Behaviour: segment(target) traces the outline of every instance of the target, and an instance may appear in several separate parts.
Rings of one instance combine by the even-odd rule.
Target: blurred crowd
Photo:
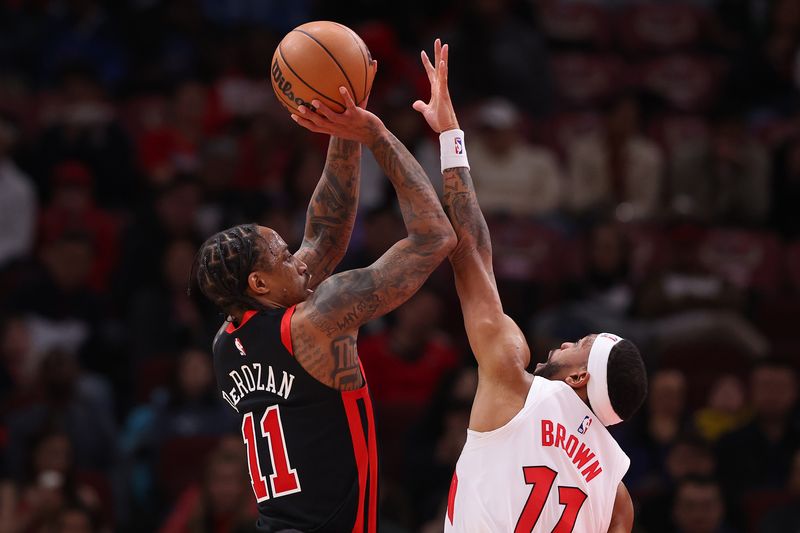
[[[257,222],[277,230],[291,246],[300,244],[307,202],[323,167],[326,139],[296,127],[271,93],[267,68],[277,42],[291,28],[308,20],[329,19],[348,24],[361,34],[380,65],[369,105],[415,155],[441,189],[436,139],[410,107],[429,90],[417,53],[439,36],[451,45],[450,85],[467,139],[472,172],[492,232],[498,285],[507,310],[526,332],[536,362],[560,341],[607,329],[638,343],[649,368],[650,395],[640,414],[613,432],[633,461],[625,481],[634,498],[639,533],[776,533],[800,531],[800,422],[798,396],[800,285],[800,0],[430,0],[325,2],[316,0],[0,0],[0,450],[0,533],[166,532],[220,533],[253,531],[255,511],[237,419],[216,393],[209,344],[223,316],[187,288],[197,246],[211,233],[241,222]],[[478,375],[463,330],[449,266],[443,265],[420,292],[396,312],[363,328],[358,348],[376,405],[381,453],[381,512],[384,532],[441,531],[447,488],[463,442]],[[358,222],[342,269],[368,265],[404,233],[389,182],[365,150]]]

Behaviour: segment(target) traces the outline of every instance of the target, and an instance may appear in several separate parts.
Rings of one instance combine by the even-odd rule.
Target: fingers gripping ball
[[[358,105],[366,98],[371,88],[374,75],[370,53],[362,39],[348,27],[329,21],[316,21],[299,26],[287,34],[279,44],[272,58],[271,81],[273,89],[279,101],[292,113],[298,113],[298,106],[303,105],[313,109],[311,102],[316,99],[325,103],[332,111],[341,112],[345,110],[345,101],[338,88],[345,86]]]

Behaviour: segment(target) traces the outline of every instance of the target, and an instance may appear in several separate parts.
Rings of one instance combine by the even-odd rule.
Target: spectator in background
[[[662,351],[683,343],[723,340],[750,357],[764,357],[769,349],[769,343],[743,315],[746,296],[743,291],[709,270],[702,262],[699,255],[699,247],[702,242],[702,232],[690,227],[681,227],[671,233],[672,249],[669,265],[643,282],[637,295],[636,314],[639,318],[652,322],[649,327],[654,345]]]
[[[713,119],[711,136],[708,143],[686,144],[676,149],[672,156],[670,178],[670,209],[680,216],[698,220],[719,223],[761,225],[765,223],[770,206],[770,163],[768,155],[763,146],[749,134],[743,118],[736,112],[720,111]]]
[[[726,533],[730,531],[724,524],[725,508],[719,484],[710,478],[692,477],[686,479],[679,484],[674,501],[672,516],[675,528],[670,530],[676,533]]]
[[[83,164],[77,161],[65,161],[54,168],[52,180],[52,198],[49,205],[42,211],[39,221],[39,232],[41,241],[47,243],[55,241],[64,233],[83,233],[91,240],[93,252],[93,262],[89,276],[89,282],[94,290],[101,291],[107,288],[108,279],[117,259],[119,243],[117,221],[111,214],[95,205],[92,189],[94,179],[89,169]]]
[[[703,438],[708,442],[715,442],[721,435],[737,429],[749,421],[750,413],[745,403],[745,397],[744,386],[739,378],[731,374],[722,375],[711,385],[706,406],[694,413],[694,426]]]
[[[508,100],[494,99],[483,104],[477,111],[476,121],[480,132],[470,143],[469,153],[476,190],[483,212],[488,215],[501,214],[543,217],[553,215],[560,207],[562,178],[555,154],[545,147],[535,147],[525,142],[520,114]]]
[[[197,247],[193,242],[183,239],[177,239],[168,244],[162,259],[161,275],[158,284],[148,286],[137,292],[133,297],[129,319],[129,346],[135,361],[177,352],[186,346],[210,346],[219,316],[202,301],[187,294],[187,287],[189,282]]]
[[[38,358],[34,352],[30,329],[23,316],[11,314],[3,318],[0,322],[0,413],[25,403],[34,393],[33,389],[38,362]]]
[[[70,505],[61,510],[55,519],[52,528],[45,533],[97,533],[100,531],[95,512],[83,505]]]
[[[181,175],[158,189],[152,203],[144,206],[123,238],[123,251],[116,279],[119,295],[120,307],[124,309],[134,292],[146,286],[157,286],[161,277],[163,260],[169,243],[178,239],[185,239],[194,242],[202,242],[197,227],[201,195],[202,191],[196,179],[190,175]]]
[[[167,184],[178,174],[195,172],[199,165],[199,150],[206,135],[210,133],[211,126],[209,96],[207,88],[196,80],[187,80],[180,83],[175,87],[171,102],[171,112],[167,121],[159,127],[146,131],[137,140],[139,161],[142,165],[149,185],[156,189]]]
[[[72,444],[72,454],[76,467],[106,472],[110,469],[115,458],[116,430],[108,386],[86,379],[75,358],[63,352],[54,351],[49,353],[42,359],[38,373],[38,383],[41,393],[37,400],[24,407],[19,408],[7,415],[8,441],[5,457],[7,471],[19,477],[26,463],[25,458],[30,449],[30,443],[40,432],[52,430],[65,433]]]
[[[126,72],[126,63],[124,51],[119,40],[119,28],[115,28],[113,20],[98,0],[79,0],[65,3],[48,12],[50,20],[40,63],[45,77],[50,78],[64,67],[78,62],[91,66],[103,81],[110,86],[121,80]]]
[[[24,459],[24,468],[17,483],[7,481],[0,484],[0,529],[4,532],[35,532],[64,531],[63,514],[69,509],[79,506],[96,515],[100,509],[100,500],[98,494],[89,486],[78,482],[72,446],[67,434],[56,431],[47,431],[34,436]]]
[[[244,132],[237,140],[238,144],[237,148],[238,156],[234,185],[236,189],[247,191],[260,191],[272,197],[281,198],[285,196],[286,180],[291,174],[300,154],[300,148],[304,146],[304,136],[285,122],[285,112],[282,108],[279,113],[257,113],[250,120]]]
[[[249,487],[250,481],[240,440],[234,436],[222,440],[205,465],[202,485],[189,487],[181,496],[159,531],[163,533],[250,533],[254,533],[257,516],[256,506]]]
[[[672,521],[672,510],[676,495],[676,490],[684,480],[696,477],[707,478],[714,475],[716,467],[715,458],[711,449],[706,443],[696,437],[686,435],[677,440],[668,451],[665,462],[667,477],[662,480],[661,484],[653,489],[640,493],[641,508],[636,518],[636,522],[646,533],[674,533],[675,527]]]
[[[382,443],[382,455],[381,468],[392,477],[401,469],[401,462],[408,430],[420,417],[444,375],[458,364],[458,355],[449,338],[439,329],[444,310],[444,302],[433,291],[422,289],[392,315],[393,323],[383,331],[362,337],[359,341],[358,349],[366,373],[369,377],[378,420],[384,421],[379,423],[379,437]]]
[[[794,368],[782,362],[766,360],[755,367],[750,377],[750,399],[755,416],[752,422],[722,437],[717,445],[717,457],[720,468],[720,480],[725,488],[731,510],[740,509],[742,498],[749,491],[780,488],[784,487],[791,471],[793,456],[800,447],[800,431],[794,418],[794,411],[798,397],[798,381]]]
[[[665,479],[670,479],[667,470],[667,457],[674,444],[687,428],[687,416],[686,407],[687,385],[685,376],[679,370],[661,369],[651,374],[648,396],[644,413],[630,424],[621,427],[615,431],[618,441],[631,458],[631,465],[626,478],[626,483],[633,491],[644,490],[657,490],[662,487]]]
[[[459,7],[459,17],[451,35],[443,39],[459,52],[452,62],[449,71],[454,100],[470,103],[488,96],[497,96],[508,99],[521,109],[537,117],[542,117],[550,111],[552,98],[552,83],[546,47],[541,36],[531,22],[531,8],[528,3],[511,0],[469,0]]]
[[[134,508],[139,509],[151,516],[158,507],[158,500],[154,499],[156,484],[154,477],[163,444],[171,438],[205,437],[222,435],[239,430],[237,419],[217,396],[212,369],[211,357],[205,352],[189,348],[180,355],[171,385],[168,389],[156,391],[150,404],[139,407],[132,412],[127,421],[121,444],[126,481],[125,492],[130,495]]]
[[[35,175],[39,181],[40,190],[46,197],[50,191],[48,180],[53,174],[54,167],[66,160],[82,161],[96,178],[95,196],[100,204],[106,207],[125,207],[129,204],[137,188],[136,171],[130,139],[117,118],[115,108],[91,69],[77,66],[65,70],[62,74],[54,106],[43,114],[48,124],[37,140],[32,166],[37,169]]]
[[[570,339],[580,338],[592,331],[618,331],[627,338],[640,342],[644,328],[630,317],[636,295],[631,279],[631,246],[621,226],[612,222],[598,223],[590,229],[584,244],[585,266],[579,279],[573,281],[568,289],[570,298],[566,302],[555,309],[535,315],[532,325],[532,333],[537,347],[545,353],[553,346]]]
[[[568,149],[569,188],[566,196],[569,208],[579,215],[590,215],[625,205],[624,209],[617,211],[617,216],[625,221],[652,218],[658,214],[661,208],[660,201],[664,177],[664,158],[660,148],[641,133],[640,120],[640,105],[636,95],[626,93],[613,102],[606,113],[604,131],[599,135],[592,135],[575,141]]]
[[[18,134],[16,126],[10,118],[0,115],[0,272],[14,261],[25,258],[33,248],[36,211],[36,194],[30,178],[16,166],[10,155]]]
[[[408,466],[405,473],[407,493],[411,498],[411,506],[416,514],[416,522],[420,531],[438,531],[441,527],[447,501],[448,491],[458,458],[466,440],[470,412],[478,381],[477,368],[470,366],[462,366],[442,380],[436,394],[430,404],[425,418],[413,432],[407,442]]]
[[[213,234],[222,229],[236,225],[245,221],[243,211],[247,204],[247,200],[251,197],[251,203],[257,203],[261,195],[255,194],[245,195],[233,186],[239,157],[239,152],[236,139],[230,136],[218,136],[209,139],[204,143],[200,152],[199,178],[203,189],[203,201],[198,213],[198,227],[201,234],[206,235]]]
[[[100,333],[99,323],[105,318],[105,307],[101,296],[90,287],[90,275],[94,257],[94,251],[91,240],[87,235],[79,233],[63,233],[54,240],[44,245],[41,251],[41,265],[31,270],[12,294],[11,301],[15,309],[26,316],[35,344],[35,351],[40,354],[54,346],[74,354],[87,348],[89,342],[95,340]],[[96,363],[95,353],[83,353],[87,362]]]

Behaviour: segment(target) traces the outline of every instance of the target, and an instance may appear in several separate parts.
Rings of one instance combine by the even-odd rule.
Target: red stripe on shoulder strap
[[[282,318],[280,328],[281,340],[284,346],[290,354],[294,356],[291,333],[291,320],[296,306],[293,305],[287,309]]]
[[[233,322],[229,322],[226,328],[226,333],[231,334],[235,332],[242,327],[254,316],[259,312],[256,310],[248,310],[243,314],[242,319],[239,326],[234,326]]]

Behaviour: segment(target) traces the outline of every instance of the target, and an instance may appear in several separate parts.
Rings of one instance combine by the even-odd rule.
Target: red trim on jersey
[[[457,472],[454,472],[453,478],[452,478],[448,496],[447,515],[451,525],[453,525],[454,515],[454,503],[456,495],[457,490],[458,482]]]
[[[369,426],[369,435],[368,439],[369,447],[369,461],[370,483],[369,506],[369,533],[373,533],[376,531],[377,519],[377,503],[378,481],[378,462],[376,436],[374,424],[374,415],[370,396],[366,387],[365,388],[364,400]]]
[[[352,391],[342,392],[342,397],[350,431],[357,467],[359,487],[359,495],[356,519],[353,528],[353,533],[363,533],[364,529],[364,505],[369,455],[365,438],[360,414],[357,403],[357,399],[364,396],[361,390],[367,390],[363,387],[356,391]]]
[[[281,341],[289,353],[294,356],[291,334],[291,319],[295,310],[295,304],[287,309],[282,318],[280,328]]]
[[[374,415],[365,376],[365,384],[357,390],[341,392],[343,402],[349,426],[358,473],[359,487],[359,500],[356,519],[353,529],[353,533],[375,533],[377,529],[378,462]],[[357,400],[362,400],[364,404],[369,434],[365,436],[360,412],[358,406]],[[364,506],[369,497],[369,514],[367,518],[367,529],[364,528]],[[370,493],[366,494],[367,477],[371,480],[369,485]],[[362,376],[364,375],[362,366]]]
[[[242,327],[254,316],[259,312],[255,310],[249,310],[243,314],[241,322],[238,326],[234,326],[233,322],[229,323],[226,329],[226,333],[231,334],[233,333]]]

